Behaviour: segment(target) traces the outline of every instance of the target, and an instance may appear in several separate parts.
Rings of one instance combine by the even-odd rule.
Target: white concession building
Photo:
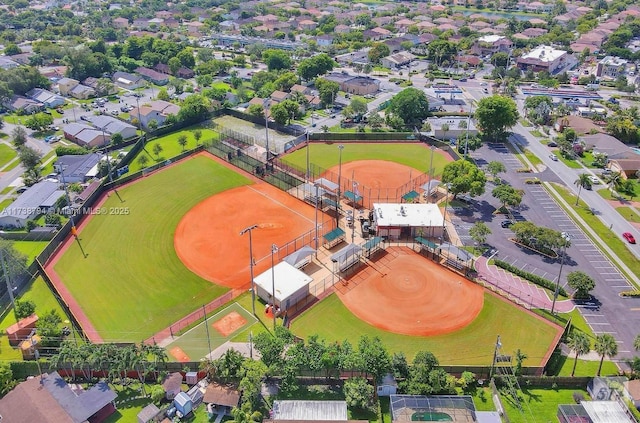
[[[307,296],[309,292],[309,285],[313,279],[295,266],[283,261],[263,273],[254,278],[257,295],[266,302],[274,305],[284,310],[286,310]],[[271,298],[275,296],[275,301]]]
[[[434,238],[441,237],[443,233],[444,219],[443,215],[437,204],[401,203],[374,203],[373,208],[373,226],[376,230],[376,235],[382,237],[389,239],[395,239],[420,236],[427,238]]]

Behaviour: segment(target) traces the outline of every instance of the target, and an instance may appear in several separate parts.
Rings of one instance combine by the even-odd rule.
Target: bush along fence
[[[523,270],[504,261],[498,259],[494,259],[494,264],[499,267],[518,276],[544,288],[548,289],[555,292],[556,286],[554,282],[532,273]],[[567,297],[569,296],[567,292],[563,287],[559,286],[558,289],[558,294]]]

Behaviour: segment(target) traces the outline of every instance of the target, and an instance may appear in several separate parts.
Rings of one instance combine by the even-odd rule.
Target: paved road
[[[545,181],[560,182],[560,177],[549,169],[536,175],[516,172],[523,165],[508,149],[501,145],[486,145],[471,154],[480,166],[494,160],[503,162],[508,170],[501,176],[515,187],[525,191],[523,204],[513,216],[518,220],[527,220],[539,225],[566,232],[572,237],[572,244],[566,252],[561,280],[562,285],[566,285],[566,275],[573,270],[581,270],[593,276],[598,281],[593,293],[596,300],[577,304],[594,333],[611,333],[619,343],[619,359],[633,357],[632,341],[640,331],[640,299],[624,299],[618,296],[618,292],[630,289],[630,285],[618,271],[564,211],[541,185],[530,185],[523,183],[526,179],[536,176]],[[517,246],[507,239],[513,235],[509,229],[502,228],[500,223],[506,217],[492,214],[501,204],[490,195],[494,185],[488,184],[486,193],[477,198],[470,210],[460,210],[451,214],[452,220],[459,231],[460,237],[465,244],[473,244],[467,232],[476,220],[486,221],[493,233],[488,238],[487,243],[499,250],[497,257],[523,269],[554,281],[558,278],[560,260],[550,260]]]

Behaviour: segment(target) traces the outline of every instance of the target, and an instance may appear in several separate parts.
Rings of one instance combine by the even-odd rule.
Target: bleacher
[[[336,228],[323,236],[325,241],[323,245],[325,248],[329,249],[337,245],[345,240],[345,231],[340,228]]]
[[[464,261],[460,261],[456,259],[451,258],[447,258],[445,261],[445,265],[448,267],[454,268],[461,271],[466,267]]]

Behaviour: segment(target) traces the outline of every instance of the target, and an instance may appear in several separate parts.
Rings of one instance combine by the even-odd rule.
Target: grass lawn
[[[631,252],[626,244],[594,215],[588,205],[580,199],[578,206],[574,206],[577,198],[564,187],[556,184],[549,185],[554,189],[548,189],[552,196],[560,195],[569,205],[586,223],[597,235],[598,239],[592,240],[597,244],[602,240],[607,240],[606,244],[630,269],[633,275],[625,275],[632,281],[635,275],[640,274],[640,262]],[[608,256],[607,252],[603,249],[603,253]],[[584,233],[590,236],[586,229]],[[619,270],[624,274],[624,269]],[[615,263],[611,257],[608,258]],[[580,222],[575,222],[580,226]]]
[[[561,404],[575,404],[573,397],[573,392],[580,392],[585,398],[589,398],[588,393],[582,389],[548,389],[527,387],[523,386],[523,391],[517,393],[520,397],[523,410],[522,412],[515,407],[515,403],[510,396],[501,393],[501,401],[511,423],[541,422],[552,422],[557,421],[557,406]]]
[[[204,156],[199,156],[163,170],[118,190],[123,203],[114,195],[109,197],[102,207],[128,207],[130,215],[99,215],[94,217],[79,235],[88,257],[84,259],[77,245],[73,243],[54,267],[103,338],[110,341],[140,341],[224,293],[227,289],[205,281],[187,269],[176,255],[173,235],[179,222],[187,211],[204,199],[231,188],[248,184],[249,180]]]
[[[3,172],[7,172],[13,169],[21,164],[21,161],[16,159],[9,163],[6,167],[2,169]]]
[[[69,319],[66,315],[55,298],[53,294],[41,277],[38,277],[28,285],[22,294],[19,299],[33,301],[36,306],[36,313],[44,313],[53,309],[57,311],[64,321]],[[5,329],[15,323],[17,323],[12,309],[9,309],[0,319],[0,360],[4,361],[9,360],[22,360],[22,356],[20,352],[10,346],[6,336]]]
[[[421,144],[409,143],[405,144],[375,143],[362,144],[358,143],[346,143],[342,155],[343,163],[359,160],[385,160],[395,162],[409,166],[424,172],[428,172],[430,163],[430,150]],[[332,143],[311,143],[309,153],[311,163],[327,169],[337,165],[339,161],[338,142]],[[306,167],[306,149],[302,148],[283,157],[284,161],[291,163],[303,169]],[[448,163],[442,155],[436,153],[433,160],[434,174],[436,178],[440,175],[444,167]]]
[[[4,166],[10,162],[12,160],[17,157],[17,153],[14,149],[9,146],[5,144],[0,144],[0,167]]]
[[[427,350],[435,354],[441,364],[458,365],[489,365],[493,359],[494,342],[497,335],[501,335],[505,353],[521,349],[528,357],[524,364],[538,365],[543,358],[556,333],[556,328],[546,324],[506,302],[490,294],[485,294],[483,310],[473,322],[463,329],[444,335],[428,337],[416,337],[396,334],[384,331],[367,324],[356,317],[343,305],[337,295],[333,294],[311,308],[292,322],[291,330],[296,335],[305,338],[316,334],[330,342],[348,339],[355,343],[354,335],[358,337],[362,335],[378,336],[390,352],[404,352],[410,361],[418,351]]]
[[[557,158],[570,168],[576,169],[580,169],[583,168],[582,164],[578,161],[575,159],[566,158],[564,155],[557,153],[559,154],[556,154]]]
[[[7,186],[1,191],[0,192],[1,195],[7,194],[16,188],[17,187],[11,186]]]
[[[203,127],[194,126],[148,141],[145,147],[132,161],[129,166],[129,173],[133,173],[139,171],[141,167],[137,160],[140,155],[145,155],[149,158],[147,166],[151,166],[158,162],[173,158],[184,151],[177,141],[179,136],[183,134],[187,136],[187,143],[185,146],[185,150],[191,149],[196,147],[196,142],[193,133],[196,129],[201,130],[202,134],[200,141],[202,143],[217,137],[217,133],[211,129]],[[159,144],[163,149],[159,156],[159,158],[153,154],[153,149],[155,144]]]
[[[31,264],[36,256],[42,252],[48,243],[48,241],[13,241],[13,245],[14,249],[15,249],[28,257],[27,266]]]
[[[54,167],[53,167],[57,159],[56,156],[55,150],[53,150],[46,155],[42,158],[41,162],[43,165],[41,169],[41,175],[44,177],[54,171]]]
[[[634,208],[626,206],[624,207],[616,207],[616,211],[628,221],[634,223],[640,223],[640,217],[635,211],[634,213]]]
[[[0,202],[0,211],[4,210],[4,209],[12,203],[13,203],[14,199],[13,198],[9,198]]]
[[[546,136],[538,130],[535,129],[530,131],[530,134],[538,138],[543,138]]]
[[[525,148],[524,153],[525,157],[535,166],[542,164],[542,161],[533,153],[530,150],[526,149]]]

